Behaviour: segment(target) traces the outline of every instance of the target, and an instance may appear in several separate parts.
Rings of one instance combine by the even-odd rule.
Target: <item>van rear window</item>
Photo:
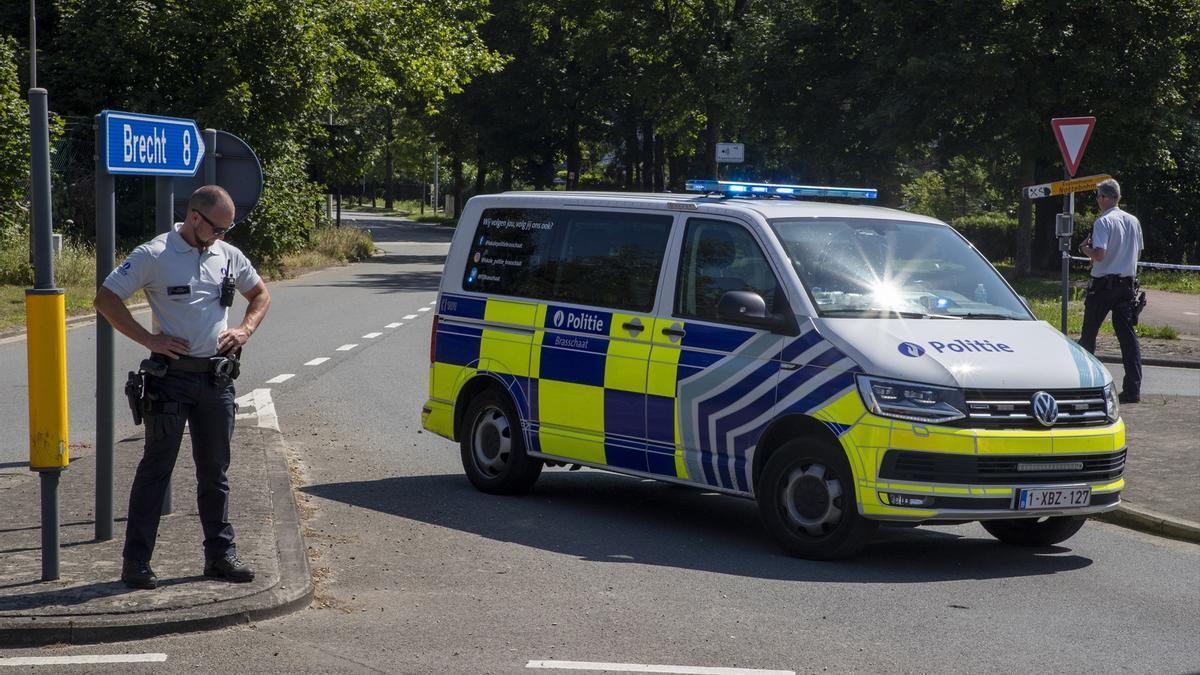
[[[474,236],[463,278],[463,290],[644,312],[652,309],[673,216],[663,215],[536,209],[488,209],[483,212]]]

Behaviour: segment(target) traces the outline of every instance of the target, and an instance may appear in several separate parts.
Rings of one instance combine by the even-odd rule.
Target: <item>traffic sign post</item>
[[[1074,219],[1074,192],[1093,188],[1108,176],[1094,176],[1076,181],[1071,181],[1078,169],[1096,122],[1096,117],[1079,117],[1055,118],[1051,120],[1051,126],[1064,160],[1064,167],[1065,180],[1060,182],[1060,189],[1064,197],[1064,213],[1060,215],[1060,225],[1058,229],[1062,276],[1061,328],[1062,334],[1067,335],[1067,308],[1070,294],[1069,283],[1069,270],[1070,258],[1069,251]],[[1088,185],[1091,178],[1100,178],[1094,184]],[[1072,186],[1076,182],[1078,187]]]
[[[745,145],[742,143],[717,143],[715,151],[716,166],[717,170],[716,180],[720,180],[719,173],[721,163],[740,163],[744,162],[744,157]]]

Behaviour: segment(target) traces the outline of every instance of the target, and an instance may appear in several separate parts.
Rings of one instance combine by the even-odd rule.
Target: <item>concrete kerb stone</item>
[[[1150,366],[1184,368],[1200,369],[1200,360],[1178,359],[1169,359],[1150,357],[1149,358],[1143,357],[1140,362],[1144,366]],[[1101,353],[1096,355],[1097,359],[1105,363],[1110,363],[1118,365],[1122,365],[1122,359],[1120,354],[1113,354]]]
[[[142,639],[168,634],[216,629],[278,617],[308,606],[312,600],[315,587],[310,571],[293,492],[282,434],[275,429],[255,428],[250,431],[263,437],[267,471],[266,487],[270,495],[279,579],[273,586],[253,594],[205,606],[182,609],[165,609],[139,614],[115,614],[66,617],[29,617],[21,619],[0,619],[0,645],[16,647],[41,646],[51,644],[81,644]]]
[[[1099,520],[1120,526],[1164,537],[1200,544],[1200,524],[1131,505],[1126,502],[1120,505],[1115,510],[1092,516]]]

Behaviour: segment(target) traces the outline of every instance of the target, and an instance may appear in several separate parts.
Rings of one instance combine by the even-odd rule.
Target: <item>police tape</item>
[[[1158,269],[1180,270],[1189,271],[1200,271],[1200,265],[1187,265],[1162,263],[1144,262],[1137,262],[1138,267],[1144,267]],[[1089,258],[1078,256],[1071,256],[1069,260],[1081,262],[1091,262]]]

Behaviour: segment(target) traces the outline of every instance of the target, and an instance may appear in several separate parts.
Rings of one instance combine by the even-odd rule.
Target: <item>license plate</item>
[[[1035,488],[1018,490],[1016,498],[1016,510],[1032,510],[1082,507],[1090,505],[1091,487],[1073,487],[1071,488]]]

